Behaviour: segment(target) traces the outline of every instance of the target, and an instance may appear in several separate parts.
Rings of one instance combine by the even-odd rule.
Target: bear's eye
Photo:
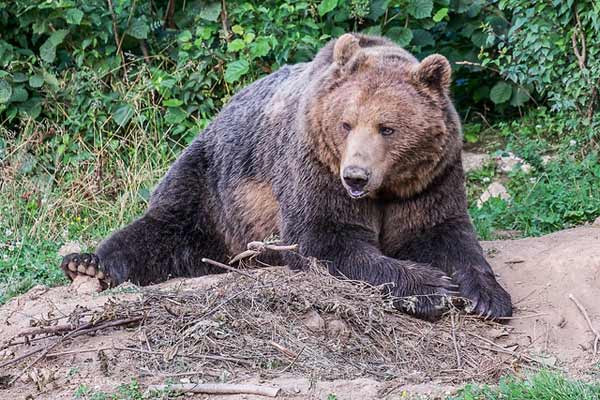
[[[384,136],[388,136],[394,133],[396,131],[392,128],[386,127],[383,126],[379,128],[379,133]]]
[[[350,131],[352,128],[350,124],[345,122],[343,122],[341,126],[344,131]]]

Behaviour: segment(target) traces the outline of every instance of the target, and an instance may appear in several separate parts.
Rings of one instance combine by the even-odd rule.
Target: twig
[[[590,329],[594,334],[595,336],[593,348],[594,356],[597,354],[598,348],[598,343],[600,340],[600,332],[595,329],[587,312],[583,305],[577,300],[573,294],[569,294],[568,296],[571,301],[573,301],[583,315]]]
[[[29,369],[42,359],[54,348],[66,340],[109,327],[127,324],[141,320],[143,317],[140,316],[126,319],[111,321],[88,328],[89,324],[82,326],[62,337],[47,347],[33,350],[21,356],[6,362],[0,365],[0,368],[13,364],[21,360],[29,357],[40,352],[43,352],[35,360],[20,371],[9,384],[9,387],[11,385],[22,375]]]
[[[166,11],[164,20],[163,29],[177,29],[177,27],[173,19],[175,11],[175,0],[169,0]]]
[[[45,333],[50,334],[55,334],[67,331],[71,331],[77,328],[82,328],[80,327],[76,327],[71,324],[64,324],[62,325],[57,325],[45,327],[38,327],[30,329],[25,330],[18,333],[15,337],[20,337],[32,335],[45,334]],[[91,326],[91,324],[86,324],[86,326]]]
[[[228,17],[225,0],[221,0],[221,18],[224,35],[225,40],[228,42],[230,41],[231,35],[228,28]]]
[[[229,263],[231,265],[246,258],[250,258],[255,256],[266,251],[295,251],[299,248],[297,244],[291,245],[284,245],[266,244],[263,242],[258,241],[254,241],[247,244],[247,250],[237,255],[230,260]]]
[[[550,315],[547,313],[535,313],[537,314],[525,315],[521,316],[503,317],[498,317],[495,319],[503,321],[515,320],[524,319],[535,318]]]
[[[296,362],[299,358],[300,356],[303,352],[306,347],[303,347],[293,360],[288,364],[285,368],[278,372],[278,374],[281,374],[285,372],[291,368]]]
[[[287,357],[291,359],[297,358],[299,356],[296,353],[279,344],[274,341],[269,341],[270,344],[282,353]]]
[[[114,33],[115,43],[117,46],[117,53],[121,58],[121,62],[125,81],[128,82],[127,69],[125,63],[126,61],[121,47],[122,41],[119,36],[117,23],[117,19],[113,7],[112,0],[107,0],[108,5],[111,16],[113,29]]]
[[[206,258],[202,258],[201,261],[224,269],[229,271],[234,272],[252,279],[258,281],[260,281],[256,277],[246,272],[222,263]]]
[[[295,251],[299,248],[297,244],[289,245],[284,245],[266,244],[263,242],[258,241],[254,241],[247,244],[247,248],[251,250],[262,251],[266,250],[277,251]]]
[[[462,362],[456,338],[455,315],[454,313],[451,313],[450,316],[452,328],[452,339],[456,357],[457,367],[458,369],[462,368]]]
[[[271,397],[276,397],[281,389],[276,387],[246,384],[193,384],[152,385],[148,386],[149,390],[163,391],[168,390],[179,392],[213,394],[248,394]]]
[[[21,355],[21,356],[12,359],[4,362],[0,364],[0,368],[3,368],[7,366],[15,363],[21,360],[29,357],[41,351],[43,351],[44,347],[39,347]]]
[[[575,9],[576,27],[571,36],[573,49],[575,55],[578,61],[579,68],[583,71],[586,67],[586,40],[581,27],[581,22],[577,11]],[[581,45],[580,49],[578,45],[578,41]]]
[[[244,259],[253,257],[259,254],[259,252],[255,250],[246,250],[242,252],[233,257],[229,262],[230,266]]]

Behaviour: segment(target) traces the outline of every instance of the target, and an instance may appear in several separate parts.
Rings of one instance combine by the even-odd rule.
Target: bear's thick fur
[[[444,56],[432,55],[419,62],[410,54],[386,39],[348,33],[326,45],[311,62],[285,67],[241,90],[194,142],[179,157],[153,193],[147,212],[139,219],[103,241],[95,254],[73,254],[65,257],[62,267],[72,279],[79,273],[94,275],[111,285],[128,280],[144,285],[180,276],[196,276],[225,271],[200,261],[204,257],[223,261],[243,250],[248,242],[279,234],[283,243],[299,245],[299,254],[288,253],[280,261],[295,269],[303,268],[306,255],[323,261],[332,274],[388,287],[392,294],[405,299],[397,301],[400,308],[422,318],[437,318],[445,309],[445,295],[456,293],[472,301],[472,312],[495,318],[510,316],[512,308],[509,294],[497,283],[477,241],[468,215],[460,153],[462,144],[460,122],[449,97],[450,67]]]

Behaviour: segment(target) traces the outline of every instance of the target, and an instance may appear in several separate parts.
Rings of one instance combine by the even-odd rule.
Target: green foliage
[[[219,1],[207,0],[175,1],[174,15],[166,13],[171,0],[112,0],[112,11],[105,0],[0,0],[0,186],[0,250],[10,249],[0,258],[0,302],[40,282],[55,284],[63,279],[54,266],[58,263],[57,248],[66,241],[81,240],[84,247],[91,247],[109,232],[129,222],[143,210],[153,186],[179,153],[207,124],[238,89],[286,64],[307,61],[328,41],[350,30],[386,36],[421,58],[438,51],[453,63],[454,79],[453,96],[468,122],[465,126],[465,140],[477,143],[486,120],[472,117],[510,115],[510,107],[521,106],[541,89],[554,109],[569,109],[563,103],[584,111],[595,99],[585,82],[597,78],[596,17],[588,11],[597,9],[595,2],[583,1],[568,9],[545,7],[539,2],[468,0],[319,0]],[[485,237],[496,229],[516,228],[527,234],[539,234],[590,219],[598,202],[585,198],[584,190],[597,190],[595,156],[600,121],[564,113],[533,124],[499,125],[499,130],[507,139],[508,150],[517,150],[535,166],[534,176],[514,176],[508,189],[520,203],[491,202],[480,210],[471,209],[480,232]],[[585,34],[587,48],[585,68],[580,69],[569,49],[575,9],[582,20],[576,31]],[[552,164],[542,165],[532,162],[542,151],[565,153]],[[560,35],[559,48],[568,57],[560,58],[547,35],[548,25]],[[541,223],[533,221],[534,207],[546,206]],[[555,148],[547,148],[568,137],[578,143],[575,149],[563,141]],[[470,184],[479,189],[483,183],[472,177]],[[540,55],[535,54],[537,43],[545,43]],[[534,188],[527,179],[540,178]],[[521,135],[509,135],[507,131],[521,131]],[[538,56],[544,63],[536,70]],[[476,66],[481,55],[484,67]],[[519,185],[532,189],[529,195]]]
[[[595,400],[600,398],[600,387],[596,384],[587,384],[580,381],[569,380],[562,375],[552,372],[543,371],[524,379],[520,379],[516,377],[506,377],[501,379],[498,385],[494,387],[474,385],[468,385],[461,391],[459,395],[448,398],[447,400],[499,400],[503,399],[510,400]]]
[[[483,49],[481,55],[483,65],[497,70],[504,79],[512,84],[513,89],[512,96],[503,96],[495,103],[506,103],[510,101],[510,105],[523,105],[528,99],[528,91],[547,100],[555,111],[575,110],[588,119],[588,124],[598,107],[598,87],[600,83],[600,47],[596,46],[600,38],[600,3],[595,0],[574,1],[552,0],[501,0],[498,7],[511,18],[509,30],[499,35],[491,26],[486,28],[490,35],[492,46]]]
[[[505,149],[523,158],[531,167],[531,171],[526,172],[519,168],[512,171],[504,183],[511,197],[509,200],[491,199],[478,208],[476,202],[482,192],[492,180],[500,178],[493,166],[488,166],[482,170],[468,174],[468,193],[470,200],[470,213],[479,235],[482,239],[493,239],[497,230],[513,230],[518,232],[520,236],[538,236],[593,221],[600,215],[600,198],[595,194],[600,193],[600,159],[597,151],[585,151],[585,139],[577,130],[570,130],[569,125],[577,122],[570,122],[566,115],[556,118],[543,109],[539,109],[517,122],[497,124],[497,133],[506,139]],[[543,154],[549,158],[543,159]]]
[[[76,399],[93,400],[152,400],[180,398],[180,395],[176,394],[172,394],[168,391],[156,391],[144,392],[137,381],[132,379],[129,384],[122,384],[118,386],[115,393],[107,393],[103,391],[95,391],[85,385],[80,385],[73,394]]]
[[[181,104],[165,111],[164,130],[172,126],[171,134],[177,138],[194,136],[238,88],[285,64],[309,60],[325,42],[347,31],[360,31],[385,35],[422,57],[438,51],[455,61],[476,61],[484,33],[482,27],[496,18],[499,10],[485,6],[484,0],[469,0],[458,2],[423,0],[357,0],[342,2],[336,0],[308,1],[284,0],[262,2],[244,1],[227,1],[223,11],[220,1],[195,0],[176,4],[171,23],[166,13],[169,0],[155,1],[115,0],[113,11],[107,9],[105,0],[19,0],[11,2],[0,0],[0,27],[3,33],[0,43],[0,118],[12,124],[25,117],[59,119],[69,116],[74,125],[68,128],[72,134],[79,135],[93,119],[113,129],[127,129],[133,107],[127,93],[141,73],[150,73],[153,85],[142,89],[154,91],[156,98],[155,110],[165,106],[163,101],[178,99]],[[486,101],[487,96],[479,94],[474,98],[472,92],[486,80],[485,74],[463,65],[455,65],[458,99],[470,102]],[[506,31],[506,24],[496,24],[499,35]]]

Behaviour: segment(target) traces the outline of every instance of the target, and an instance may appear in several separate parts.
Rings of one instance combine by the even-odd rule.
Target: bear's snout
[[[350,166],[343,169],[342,177],[343,181],[349,192],[352,197],[357,198],[362,197],[368,193],[365,189],[369,181],[370,172],[364,168],[356,166]]]

